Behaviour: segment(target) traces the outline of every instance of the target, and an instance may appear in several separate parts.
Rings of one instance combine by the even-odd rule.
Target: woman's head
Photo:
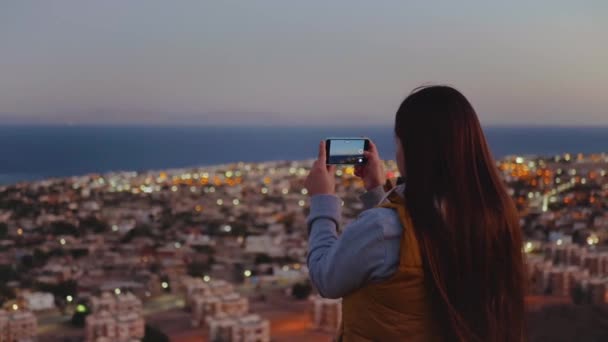
[[[407,180],[404,194],[418,235],[429,283],[434,291],[438,311],[443,316],[447,331],[459,340],[521,340],[523,332],[523,264],[521,252],[521,233],[515,208],[500,178],[477,116],[471,104],[459,91],[447,86],[430,86],[417,89],[404,100],[396,114],[395,129],[398,144],[397,157],[400,170]]]

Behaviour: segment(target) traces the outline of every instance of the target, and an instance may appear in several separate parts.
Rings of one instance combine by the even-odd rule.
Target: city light
[[[221,206],[222,204],[223,206],[223,200],[222,199],[218,199],[216,202],[216,204]]]
[[[19,309],[19,306],[16,304],[12,304],[12,309],[16,311],[17,310]]]
[[[282,268],[283,271],[289,271],[289,266],[288,265],[284,265]]]
[[[175,242],[174,245],[175,248],[177,249],[181,248],[181,243],[179,242]]]
[[[70,295],[66,296],[66,298],[67,302],[71,302],[73,301],[73,297]]]
[[[61,238],[59,242],[60,242],[61,245],[65,245],[66,244],[66,240],[63,238]]]
[[[250,277],[252,274],[251,270],[245,270],[243,274],[244,274],[245,277]]]
[[[522,164],[524,160],[522,157],[516,157],[515,163],[516,162],[518,164]]]
[[[174,185],[171,187],[171,191],[174,192],[176,192],[178,189],[178,187]]]
[[[115,288],[114,292],[116,295],[120,295],[121,293],[121,292],[120,288]]]
[[[232,228],[230,225],[225,225],[223,228],[224,231],[227,232],[231,232]]]
[[[341,169],[337,169],[339,170],[336,170],[336,176],[341,176],[343,175],[343,171]]]
[[[118,228],[119,229],[117,225],[112,225],[112,231],[116,232],[117,230],[118,232]]]
[[[302,196],[303,195],[307,195],[308,194],[308,190],[305,188],[304,187],[301,191]]]
[[[587,244],[591,246],[599,243],[599,239],[597,235],[593,234],[591,234],[587,239]]]
[[[261,189],[261,193],[263,194],[267,194],[268,192],[268,188],[264,187]]]
[[[161,284],[161,286],[163,289],[167,289],[169,286],[169,284],[168,283],[163,281]]]
[[[562,245],[563,242],[562,239],[558,239],[556,242],[557,245]]]
[[[209,282],[211,278],[209,277],[211,276],[206,275],[204,276],[203,277],[203,281],[205,282]]]
[[[24,234],[23,233],[23,229],[22,228],[18,228],[17,230],[17,234],[20,235]]]
[[[232,202],[234,206],[238,206],[240,203],[239,199],[234,199]]]
[[[525,253],[530,253],[533,249],[533,244],[531,242],[527,242],[525,245],[524,249]]]
[[[302,207],[305,206],[305,201],[303,200],[299,200],[298,203],[298,205]]]
[[[202,211],[203,207],[200,205],[196,205],[195,207],[195,211],[200,212]]]
[[[282,194],[287,195],[289,193],[289,189],[285,188],[282,189]]]
[[[87,311],[86,306],[82,304],[78,304],[76,308],[76,312],[81,313],[85,313]]]

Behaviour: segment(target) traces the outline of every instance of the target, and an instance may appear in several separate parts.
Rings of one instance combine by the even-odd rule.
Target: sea
[[[250,162],[311,159],[316,157],[319,141],[327,137],[345,137],[365,136],[375,140],[383,158],[395,158],[394,135],[391,127],[243,127],[177,126],[14,126],[0,126],[0,184],[11,184],[16,182],[115,171],[138,171],[203,166],[243,161]],[[598,127],[488,126],[483,129],[496,159],[509,155],[536,155],[551,156],[563,153],[593,153],[608,152],[608,127]]]

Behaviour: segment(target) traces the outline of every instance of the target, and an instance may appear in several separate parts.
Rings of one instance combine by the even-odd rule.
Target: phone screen
[[[367,139],[329,139],[326,141],[327,149],[327,164],[353,164],[351,165],[363,164],[367,161],[363,153],[367,148]]]

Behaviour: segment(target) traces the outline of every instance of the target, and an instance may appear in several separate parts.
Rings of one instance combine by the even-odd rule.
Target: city
[[[228,340],[236,341],[331,340],[340,323],[340,301],[320,298],[310,284],[306,264],[307,238],[305,226],[308,202],[303,182],[312,161],[295,162],[237,163],[218,166],[158,171],[97,174],[0,186],[0,337],[9,341],[126,341],[165,336],[173,341]],[[528,269],[528,310],[539,310],[552,305],[605,305],[608,301],[608,154],[563,154],[548,157],[511,156],[498,161],[497,165],[519,210],[526,241],[524,247]],[[343,200],[343,225],[355,219],[363,207],[358,198],[364,190],[352,167],[343,167],[336,171],[338,196]],[[394,162],[386,162],[387,178],[395,178],[399,175]]]

